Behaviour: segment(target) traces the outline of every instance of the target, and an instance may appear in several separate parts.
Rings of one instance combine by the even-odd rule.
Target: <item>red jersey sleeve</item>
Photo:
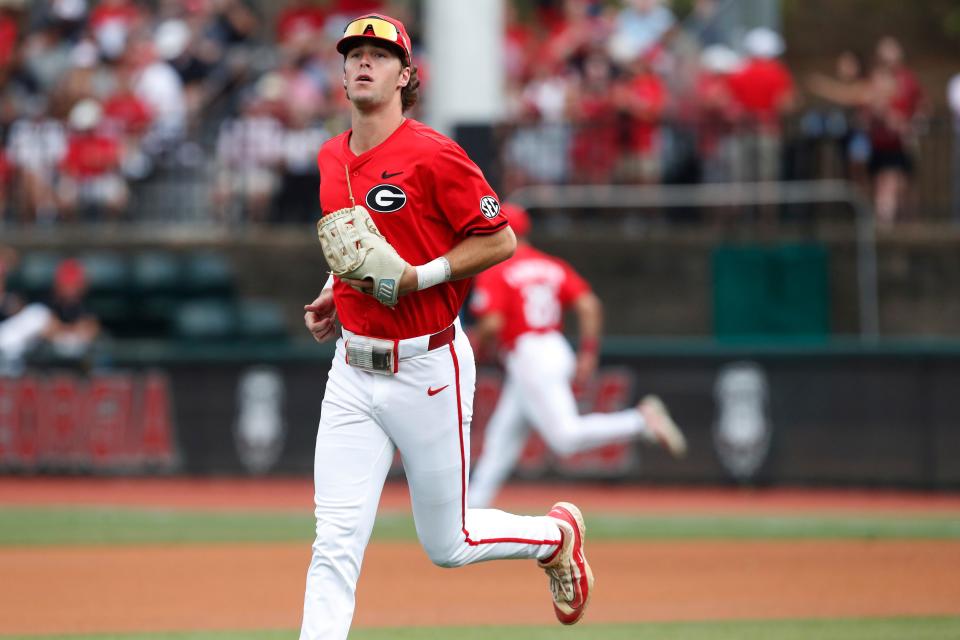
[[[507,226],[507,219],[500,213],[500,205],[497,196],[475,163],[471,161],[463,149],[454,143],[442,147],[433,162],[433,168],[435,188],[434,195],[438,209],[447,219],[455,231],[462,236],[491,234]]]
[[[578,298],[583,294],[591,291],[591,287],[573,268],[573,267],[564,261],[558,261],[564,272],[564,278],[558,293],[559,300],[564,308],[568,307]]]

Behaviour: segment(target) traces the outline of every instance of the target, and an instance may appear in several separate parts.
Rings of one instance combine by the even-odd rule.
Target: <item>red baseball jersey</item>
[[[510,350],[519,336],[529,332],[561,331],[562,327],[563,313],[578,297],[591,290],[590,286],[567,262],[544,253],[528,245],[519,245],[513,257],[478,275],[470,304],[470,311],[479,316],[495,312],[502,315],[504,322],[499,339],[505,349]]]
[[[381,233],[407,262],[414,266],[423,264],[443,255],[470,235],[492,234],[507,226],[496,195],[476,165],[455,142],[417,121],[407,119],[386,140],[376,147],[358,156],[349,149],[350,130],[328,141],[319,151],[318,162],[321,177],[320,202],[323,215],[351,205],[346,176],[356,202],[367,209]],[[470,288],[470,279],[452,281],[401,296],[395,308],[386,307],[369,295],[356,291],[336,278],[334,285],[335,302],[339,319],[344,327],[358,334],[384,338],[401,339],[438,332],[454,322]]]

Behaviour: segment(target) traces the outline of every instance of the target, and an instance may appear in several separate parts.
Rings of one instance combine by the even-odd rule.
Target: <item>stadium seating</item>
[[[178,339],[190,342],[238,340],[275,342],[289,337],[280,304],[270,300],[240,298],[236,290],[236,275],[230,262],[224,255],[211,251],[179,252],[153,249],[126,255],[111,251],[90,251],[79,256],[87,279],[86,305],[100,320],[110,336],[120,339]],[[44,251],[26,253],[16,271],[10,275],[9,286],[29,300],[43,301],[50,298],[57,265],[67,256]]]

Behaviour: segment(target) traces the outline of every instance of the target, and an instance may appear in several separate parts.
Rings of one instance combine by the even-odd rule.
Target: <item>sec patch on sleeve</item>
[[[497,199],[493,196],[483,196],[480,201],[480,209],[483,215],[488,219],[492,219],[498,216],[500,212],[500,205]]]

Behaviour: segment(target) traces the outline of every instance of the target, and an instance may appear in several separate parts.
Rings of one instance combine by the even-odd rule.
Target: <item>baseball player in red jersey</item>
[[[566,456],[596,447],[635,438],[665,447],[673,456],[683,456],[687,448],[684,437],[657,396],[647,396],[632,410],[579,416],[570,380],[585,381],[595,372],[602,321],[602,305],[585,280],[566,262],[535,249],[525,241],[530,225],[528,214],[521,208],[505,202],[502,210],[518,237],[518,247],[513,257],[478,275],[469,308],[478,318],[473,339],[481,347],[496,337],[504,351],[506,375],[498,404],[487,426],[483,450],[470,481],[470,505],[479,508],[489,506],[518,461],[528,436],[528,421],[557,455]],[[580,333],[579,350],[576,356],[561,332],[564,311],[572,308],[576,313]]]
[[[496,196],[478,168],[453,141],[402,114],[416,99],[418,81],[411,60],[410,40],[401,22],[383,15],[367,15],[350,22],[336,48],[344,55],[344,84],[351,107],[351,129],[324,144],[317,157],[321,176],[320,199],[325,218],[356,204],[366,208],[380,233],[406,263],[396,283],[399,298],[383,303],[380,283],[332,276],[315,301],[305,306],[305,324],[318,342],[335,339],[337,319],[342,326],[322,403],[314,464],[316,536],[307,577],[301,639],[346,639],[351,622],[361,562],[373,525],[381,490],[397,448],[401,454],[409,486],[417,534],[430,559],[442,568],[501,558],[535,558],[548,575],[555,615],[568,625],[582,618],[594,580],[583,553],[584,525],[579,509],[568,503],[557,503],[545,517],[524,517],[498,511],[467,508],[469,448],[475,377],[473,351],[457,317],[473,275],[511,256],[516,242]]]

